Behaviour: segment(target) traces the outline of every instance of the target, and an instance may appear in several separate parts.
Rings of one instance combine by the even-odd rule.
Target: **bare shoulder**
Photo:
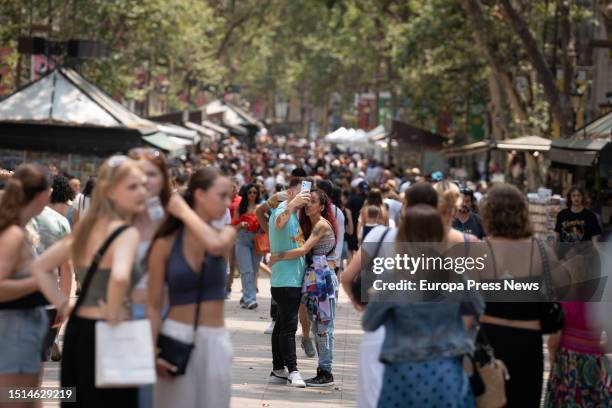
[[[313,230],[313,234],[320,236],[329,232],[329,231],[333,231],[329,221],[323,218],[321,218],[317,223],[314,228]]]
[[[169,254],[177,236],[177,233],[162,237],[156,238],[152,245],[150,250],[151,254],[157,254],[165,256]]]
[[[4,244],[13,244],[17,243],[21,244],[21,243],[24,238],[25,234],[22,228],[17,225],[11,225],[4,230],[0,235],[0,241]]]

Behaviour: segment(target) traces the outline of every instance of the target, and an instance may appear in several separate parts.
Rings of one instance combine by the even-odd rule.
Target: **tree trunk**
[[[478,0],[462,0],[461,3],[469,19],[471,20],[474,31],[474,35],[477,45],[483,53],[489,65],[493,71],[501,87],[508,97],[512,109],[519,123],[519,128],[523,128],[528,119],[527,114],[522,104],[519,96],[515,89],[511,79],[503,69],[501,65],[498,61],[490,44],[486,39],[487,34],[483,32],[481,26],[485,20]]]
[[[488,83],[491,105],[489,110],[491,123],[491,141],[505,140],[509,132],[508,129],[508,121],[506,103],[497,73],[492,69],[491,69],[488,76]]]
[[[547,65],[543,55],[538,48],[537,44],[526,23],[516,10],[512,6],[509,0],[500,0],[500,3],[515,33],[521,40],[525,49],[526,53],[538,76],[539,81],[543,87],[545,97],[550,106],[553,116],[559,121],[562,136],[569,136],[572,132],[572,128],[571,123],[573,119],[573,112],[565,94],[560,92],[556,86],[555,81],[555,77]]]
[[[569,8],[565,0],[558,1],[560,14],[561,43],[560,46],[562,51],[561,60],[561,64],[563,71],[563,91],[564,97],[562,101],[567,104],[571,103],[571,96],[573,84],[574,70],[574,66],[573,61],[569,54],[571,39],[571,26],[570,21]],[[573,132],[574,126],[573,120],[574,118],[573,114],[565,120],[570,120],[564,125],[567,127]],[[569,108],[571,110],[573,107],[570,104]]]

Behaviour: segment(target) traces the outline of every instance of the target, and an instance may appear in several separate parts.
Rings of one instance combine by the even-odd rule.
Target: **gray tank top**
[[[81,306],[98,306],[98,300],[101,299],[106,301],[106,297],[111,268],[99,268],[95,273],[93,277],[88,290],[82,302]],[[139,266],[136,264],[132,267],[129,291],[128,294],[136,284],[140,278],[141,270]],[[80,282],[84,282],[89,267],[81,266],[76,267],[76,272]]]

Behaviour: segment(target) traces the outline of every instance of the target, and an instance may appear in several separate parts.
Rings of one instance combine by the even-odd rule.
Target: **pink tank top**
[[[569,350],[582,353],[599,355],[603,354],[600,344],[600,336],[597,331],[591,327],[589,320],[587,304],[584,302],[560,302],[565,312],[565,318],[564,327],[562,333],[561,346]]]

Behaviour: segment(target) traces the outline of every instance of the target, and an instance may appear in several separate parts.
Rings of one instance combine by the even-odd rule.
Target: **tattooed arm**
[[[306,255],[315,246],[322,237],[333,232],[328,222],[322,218],[316,224],[310,236],[303,246],[295,249],[271,255],[271,264],[280,260],[294,259]]]

